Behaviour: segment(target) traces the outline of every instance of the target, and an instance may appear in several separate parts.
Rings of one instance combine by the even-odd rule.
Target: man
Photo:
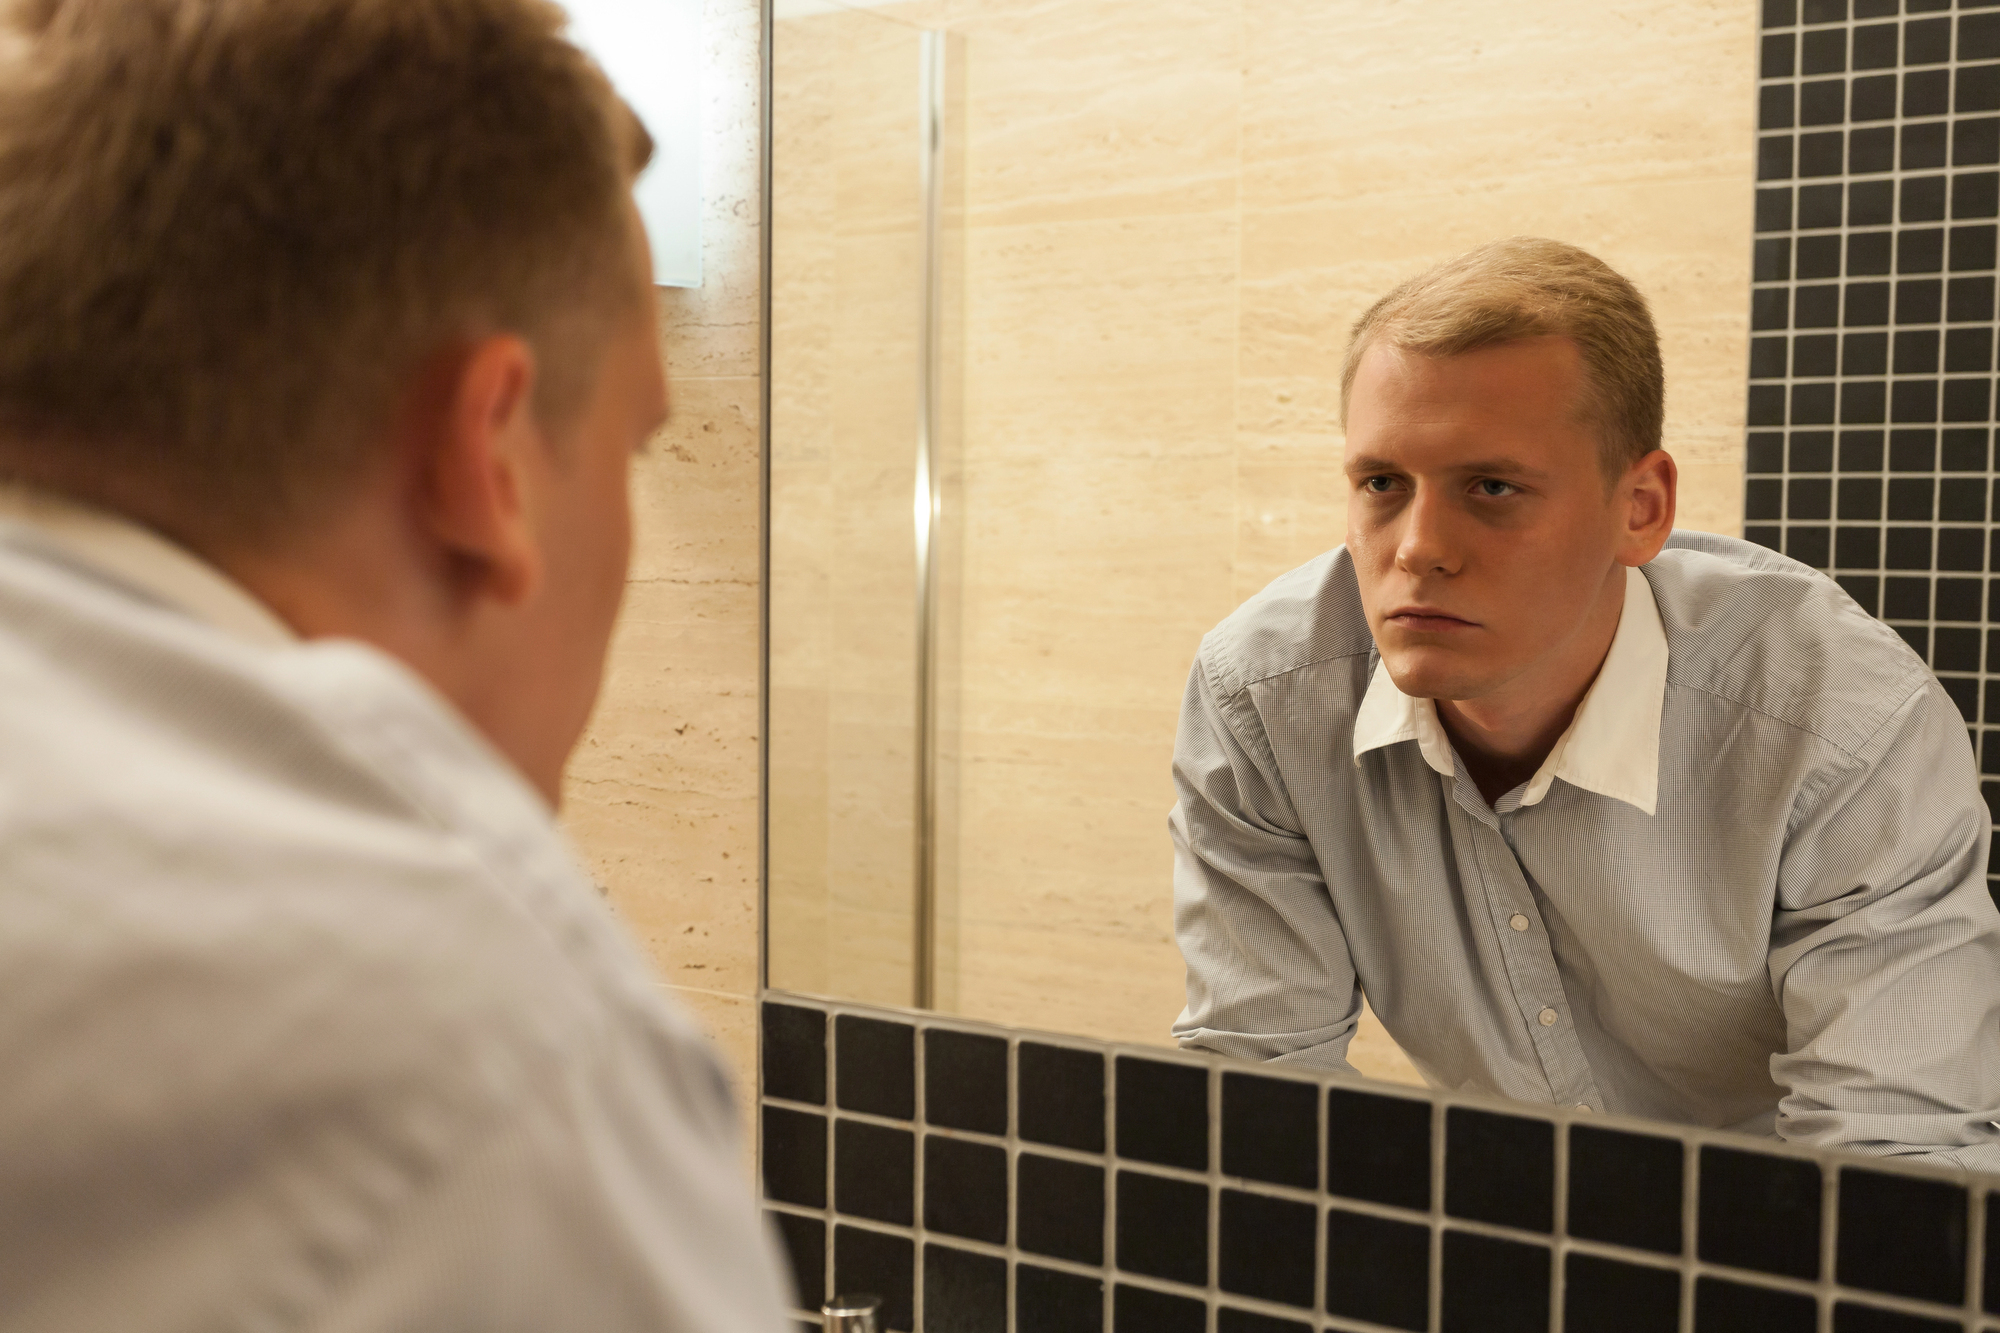
[[[1673,532],[1676,465],[1661,448],[1662,380],[1656,335],[1639,292],[1593,256],[1547,240],[1494,243],[1397,287],[1357,324],[1343,375],[1349,505],[1348,544],[1275,581],[1205,638],[1188,685],[1175,759],[1176,920],[1189,978],[1181,1041],[1228,1054],[1342,1069],[1363,996],[1433,1085],[1994,1169],[2000,1159],[2000,920],[1984,884],[1989,827],[1961,717],[1917,656],[1822,574],[1727,537]]]
[[[651,147],[543,0],[31,0],[10,10],[0,78],[0,470],[12,483],[0,522],[0,1329],[780,1330],[785,1322],[776,1265],[742,1181],[721,1071],[697,1030],[671,1006],[560,840],[552,819],[565,761],[591,708],[626,568],[628,460],[666,414],[645,250],[629,188]]]

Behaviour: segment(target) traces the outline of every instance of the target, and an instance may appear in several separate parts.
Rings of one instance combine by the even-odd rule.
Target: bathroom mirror
[[[1681,467],[1680,526],[1741,533],[1760,15],[1750,1],[1541,0],[1502,7],[1465,0],[945,0],[877,5],[777,0],[772,55],[769,494],[768,973],[771,986],[1115,1040],[1168,1044],[1184,981],[1171,921],[1170,756],[1186,676],[1201,635],[1273,578],[1344,540],[1338,365],[1352,320],[1397,279],[1485,240],[1525,232],[1583,244],[1632,277],[1654,303],[1668,372],[1667,440]],[[1352,1050],[1363,1072],[1415,1081],[1415,1072],[1371,1021]]]

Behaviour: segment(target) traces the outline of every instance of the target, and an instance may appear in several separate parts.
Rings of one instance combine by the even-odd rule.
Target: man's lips
[[[1385,621],[1407,630],[1423,632],[1444,632],[1477,628],[1477,624],[1435,607],[1423,606],[1407,606],[1394,609],[1385,617]]]

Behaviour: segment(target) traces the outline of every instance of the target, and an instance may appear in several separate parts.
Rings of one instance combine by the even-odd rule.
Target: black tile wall
[[[1349,1333],[1364,1328],[1430,1333],[1680,1333],[1857,1333],[2000,1332],[1971,1311],[2000,1307],[2000,1181],[1772,1145],[1736,1136],[1409,1089],[1069,1039],[1047,1040],[955,1019],[775,994],[765,1002],[761,1125],[764,1206],[798,1288],[802,1328],[814,1327],[818,1303],[837,1291],[871,1291],[885,1298],[889,1333],[1195,1333]]]
[[[1987,579],[2000,571],[1986,502],[1995,471],[1995,253],[2000,214],[2000,14],[1988,6],[1935,0],[1871,0],[1866,6],[1766,6],[1761,57],[1744,535],[1827,572],[1926,658],[1965,718],[1985,776],[1988,800],[2000,820],[2000,711],[1987,683],[2000,677],[2000,655],[1982,661],[1982,633],[1997,623]],[[1988,880],[2000,900],[2000,875]]]

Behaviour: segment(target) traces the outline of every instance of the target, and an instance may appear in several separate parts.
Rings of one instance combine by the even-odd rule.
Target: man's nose
[[[1403,525],[1396,551],[1396,565],[1401,572],[1415,577],[1456,573],[1458,565],[1451,510],[1432,489],[1420,486],[1403,513]]]

